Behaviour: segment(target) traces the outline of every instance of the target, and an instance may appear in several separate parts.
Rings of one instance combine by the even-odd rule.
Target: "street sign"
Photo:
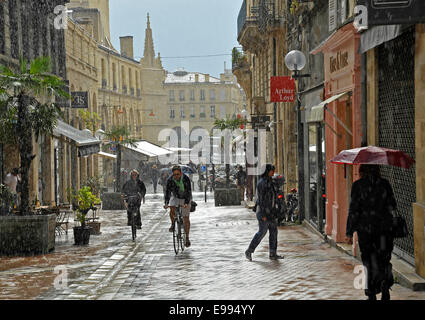
[[[88,109],[89,100],[88,93],[88,92],[71,92],[72,100],[71,104],[72,108],[83,108]]]
[[[265,128],[266,126],[266,122],[270,122],[271,119],[270,116],[264,115],[259,115],[257,116],[253,116],[251,117],[252,121],[251,121],[253,125],[253,128],[257,129],[261,128]]]
[[[271,77],[270,83],[271,93],[271,102],[295,102],[295,81],[292,77],[286,76],[278,76],[276,77]]]

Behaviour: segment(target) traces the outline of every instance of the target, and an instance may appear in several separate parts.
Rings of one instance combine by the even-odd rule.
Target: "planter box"
[[[239,205],[241,204],[240,193],[239,189],[235,188],[216,188],[214,194],[215,202],[215,206],[234,206]]]
[[[121,193],[104,193],[101,195],[102,205],[102,209],[105,210],[125,210],[125,208],[121,198]]]
[[[55,238],[56,216],[54,213],[49,215],[15,216],[17,215],[3,216],[0,217],[0,255],[13,256],[26,256],[31,255],[46,254],[54,250],[55,246]]]
[[[89,222],[85,224],[91,228],[90,234],[93,235],[99,235],[101,234],[100,230],[101,224],[100,222]]]

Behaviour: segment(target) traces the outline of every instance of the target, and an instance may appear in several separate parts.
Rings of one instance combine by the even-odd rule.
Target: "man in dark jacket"
[[[260,243],[269,230],[269,258],[272,260],[282,259],[284,257],[277,254],[277,220],[276,199],[277,195],[273,183],[272,178],[276,169],[272,164],[267,164],[263,174],[257,185],[257,199],[256,203],[257,209],[256,214],[259,225],[259,230],[255,235],[245,253],[247,259],[252,261],[252,254]]]
[[[142,224],[141,220],[140,209],[141,203],[141,199],[145,196],[146,192],[146,188],[144,183],[139,179],[139,175],[138,171],[135,169],[131,171],[131,176],[129,180],[123,185],[122,192],[122,199],[123,197],[131,195],[140,194],[140,199],[139,199],[137,215],[136,220],[136,225],[138,229],[141,229]],[[131,218],[131,214],[128,210],[127,212],[128,220],[128,224],[130,227],[132,216]]]
[[[174,232],[174,227],[175,211],[177,206],[182,206],[182,212],[184,223],[184,227],[186,235],[186,241],[185,246],[188,247],[191,245],[189,238],[190,226],[190,211],[192,196],[191,181],[187,175],[183,174],[180,166],[173,166],[172,171],[173,175],[167,180],[166,189],[164,200],[165,203],[164,208],[166,209],[170,206],[170,212],[171,226],[169,230],[170,232]]]

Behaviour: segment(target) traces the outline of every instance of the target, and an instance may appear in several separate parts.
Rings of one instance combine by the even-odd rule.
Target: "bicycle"
[[[180,248],[183,253],[186,240],[186,235],[184,227],[184,223],[182,211],[183,206],[176,206],[176,213],[173,225],[173,240],[174,250],[177,255],[178,255]]]
[[[136,223],[137,215],[139,208],[140,198],[140,194],[135,194],[133,195],[126,196],[122,199],[127,200],[124,202],[126,209],[130,212],[131,222],[132,235],[132,239],[134,242],[137,236],[137,232]]]

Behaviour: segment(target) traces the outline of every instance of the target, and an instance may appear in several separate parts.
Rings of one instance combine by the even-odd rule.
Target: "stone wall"
[[[55,237],[56,215],[51,215],[17,216],[5,216],[0,217],[0,255],[12,256],[46,254],[55,249]]]

